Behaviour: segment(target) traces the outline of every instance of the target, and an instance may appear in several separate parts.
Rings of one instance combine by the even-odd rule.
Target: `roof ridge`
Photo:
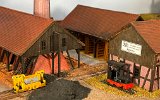
[[[140,23],[140,24],[143,23],[148,24],[146,23],[155,22],[160,22],[160,19],[149,19],[151,20],[141,21],[136,21],[130,22],[133,26]]]
[[[140,14],[129,13],[127,12],[119,11],[108,9],[106,9],[94,7],[83,5],[79,4],[74,8],[77,8],[79,6],[88,8],[93,9],[101,10],[113,12],[118,13],[122,13],[131,15],[135,15],[140,16]]]
[[[43,19],[48,20],[50,20],[55,21],[53,19],[49,19],[38,16],[36,16],[33,14],[28,13],[18,10],[9,8],[2,6],[0,6],[0,8],[8,10],[13,11],[17,13],[20,13],[26,15],[32,16]]]

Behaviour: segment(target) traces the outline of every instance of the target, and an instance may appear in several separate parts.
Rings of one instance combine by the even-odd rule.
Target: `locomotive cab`
[[[106,81],[107,83],[108,84],[112,86],[116,87],[122,90],[131,94],[133,94],[137,91],[133,90],[134,85],[131,78],[130,73],[130,65],[123,62],[117,62],[113,60],[109,60],[111,61],[108,61],[108,77]]]
[[[126,83],[131,83],[130,70],[130,65],[122,62],[117,62],[115,61],[112,60],[108,61],[108,79],[118,82],[128,84]]]

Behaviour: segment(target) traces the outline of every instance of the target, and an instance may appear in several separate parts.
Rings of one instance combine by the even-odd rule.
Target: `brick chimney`
[[[34,0],[34,14],[35,16],[39,16],[45,18],[50,18],[50,0]]]

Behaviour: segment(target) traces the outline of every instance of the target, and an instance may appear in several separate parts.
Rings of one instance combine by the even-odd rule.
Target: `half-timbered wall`
[[[125,61],[125,63],[130,63],[131,65],[130,69],[132,78],[133,78],[133,82],[137,84],[137,85],[150,91],[152,91],[158,89],[159,89],[159,68],[159,64],[156,65],[156,59],[158,63],[160,57],[158,56],[157,55],[144,40],[137,32],[133,27],[129,27],[124,30],[123,30],[117,35],[109,41],[109,48],[110,60],[114,60],[119,61],[120,59],[124,59]],[[133,53],[129,53],[127,52],[122,50],[122,40],[132,43],[137,44],[142,46],[141,53],[140,55]]]
[[[109,53],[119,57],[120,58],[126,59],[136,63],[147,67],[152,68],[155,62],[154,63],[155,54],[154,52],[148,45],[140,35],[141,34],[139,34],[135,31],[133,27],[130,27],[126,29],[121,31],[120,33],[111,40],[110,39],[109,46]],[[127,42],[138,44],[142,46],[141,55],[141,56],[123,51],[121,50],[121,46],[122,40],[129,41]]]

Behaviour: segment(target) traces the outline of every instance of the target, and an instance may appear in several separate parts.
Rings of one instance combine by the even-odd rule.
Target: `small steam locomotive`
[[[109,60],[111,61],[108,61],[108,76],[106,81],[108,82],[106,83],[112,86],[116,87],[128,93],[133,94],[135,93],[135,90],[133,90],[134,85],[132,81],[132,79],[130,75],[130,65],[123,62],[117,62],[113,60]]]

